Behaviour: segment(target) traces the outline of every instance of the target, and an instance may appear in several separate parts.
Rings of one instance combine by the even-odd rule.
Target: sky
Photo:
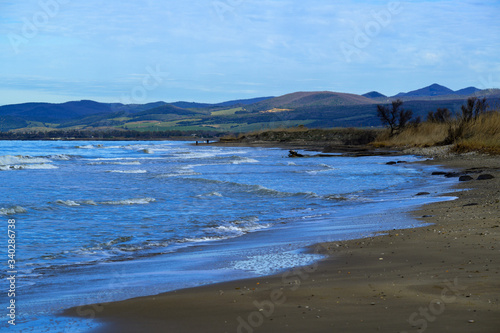
[[[188,101],[215,103],[229,100],[268,96],[277,96],[298,91],[331,91],[361,94],[374,90],[389,96],[437,83],[455,90],[471,86],[483,89],[500,87],[500,1],[392,1],[260,0],[202,0],[198,1],[112,0],[0,0],[0,105],[33,102],[63,103],[67,101],[89,99],[102,102],[134,103]]]

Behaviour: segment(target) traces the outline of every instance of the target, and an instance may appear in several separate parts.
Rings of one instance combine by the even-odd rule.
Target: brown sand
[[[316,245],[310,250],[329,254],[328,258],[318,264],[275,276],[224,283],[94,306],[98,318],[108,324],[100,332],[354,332],[500,332],[500,243],[500,157],[474,157],[465,158],[457,157],[432,162],[459,169],[477,168],[496,177],[490,180],[464,182],[457,185],[457,189],[471,189],[454,193],[460,199],[427,205],[412,214],[418,218],[433,225],[413,229],[389,231],[386,235],[357,240]],[[75,314],[75,309],[69,309],[66,314]],[[480,173],[471,173],[475,180]]]

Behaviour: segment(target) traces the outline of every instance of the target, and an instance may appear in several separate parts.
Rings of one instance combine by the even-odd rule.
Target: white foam
[[[37,164],[50,163],[53,161],[49,159],[44,157],[39,157],[23,156],[19,155],[15,156],[9,155],[3,155],[5,156],[0,156],[0,165],[6,165],[27,164]]]
[[[77,146],[74,148],[81,149],[90,149],[99,148],[92,145],[84,145],[82,146]]]
[[[224,196],[220,193],[215,191],[212,192],[200,195],[196,195],[196,197],[200,198],[205,197],[222,197]]]
[[[249,271],[261,275],[267,275],[289,268],[309,265],[324,257],[320,255],[291,252],[284,252],[282,253],[274,253],[263,255],[252,256],[245,260],[233,262],[232,265],[234,269]]]
[[[70,207],[73,207],[80,206],[80,204],[74,201],[70,200],[65,200],[67,201],[61,200],[57,200],[56,203],[62,205]]]
[[[102,204],[113,205],[125,205],[144,204],[148,204],[157,200],[153,198],[139,198],[137,199],[128,199],[116,201],[107,201],[101,202]]]
[[[57,167],[49,163],[54,162],[48,158],[42,157],[35,157],[18,155],[16,156],[9,155],[0,156],[0,171],[20,170],[31,169],[57,169]]]
[[[117,173],[132,174],[140,174],[147,173],[147,170],[111,170],[107,172],[113,173]]]
[[[257,163],[260,161],[250,158],[240,158],[240,159],[232,161],[231,163],[236,165],[246,163]]]
[[[204,242],[216,241],[221,240],[227,239],[230,237],[224,237],[220,236],[218,237],[209,237],[191,238],[187,238],[181,241],[180,242],[180,243],[193,242],[195,243]]]
[[[16,205],[17,206],[15,206],[8,208],[0,208],[0,215],[11,215],[15,214],[26,213],[27,211],[24,207]]]
[[[96,162],[88,163],[88,165],[141,165],[141,162],[137,161],[123,162],[106,162],[102,161],[100,162]]]

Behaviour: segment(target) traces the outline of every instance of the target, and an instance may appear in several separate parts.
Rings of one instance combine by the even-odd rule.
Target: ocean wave
[[[146,170],[111,170],[106,172],[112,173],[116,173],[133,174],[143,174],[149,172]]]
[[[354,199],[352,198],[354,197],[349,198],[338,194],[329,194],[331,195],[327,195],[323,196],[324,199],[338,201],[346,201]]]
[[[314,175],[319,173],[326,172],[333,170],[335,170],[337,169],[329,165],[325,164],[319,164],[318,166],[322,168],[323,169],[317,170],[312,170],[306,171],[306,173]]]
[[[0,156],[0,171],[20,170],[33,169],[57,169],[58,167],[51,164],[53,161],[45,157],[35,157],[18,155],[16,156],[8,155]]]
[[[268,188],[261,185],[243,184],[235,182],[215,180],[203,178],[190,178],[187,180],[198,182],[213,184],[220,184],[229,185],[238,188],[243,191],[249,193],[254,193],[274,197],[301,197],[316,198],[320,196],[313,192],[308,191],[304,192],[291,192],[281,191],[273,189]]]
[[[95,146],[90,144],[88,145],[75,146],[75,148],[80,149],[89,149],[104,148],[102,147],[104,146],[100,145]]]
[[[93,200],[77,200],[79,201],[71,200],[57,200],[55,203],[59,205],[70,207],[76,207],[84,205],[96,206],[99,205],[128,205],[143,204],[147,204],[157,201],[153,198],[137,198],[135,199],[129,199],[114,201],[107,201],[97,202]]]
[[[59,155],[53,155],[45,156],[48,158],[52,160],[68,161],[69,160],[76,158],[80,157],[79,156],[73,155],[61,154],[57,154]]]
[[[236,165],[246,163],[257,163],[260,161],[251,158],[241,157],[237,156],[231,163]]]
[[[254,216],[243,219],[237,220],[231,222],[227,222],[223,224],[206,229],[206,231],[224,235],[225,237],[232,236],[230,237],[240,236],[245,234],[263,229],[269,228],[272,224],[262,223],[264,224],[259,223],[259,218]]]
[[[224,240],[229,238],[231,237],[225,236],[203,236],[205,237],[193,238],[186,238],[178,242],[181,243],[192,243],[209,242],[213,241]]]
[[[107,162],[101,161],[99,162],[95,162],[87,163],[87,165],[141,165],[141,162],[139,161],[121,162]]]
[[[50,163],[53,161],[45,157],[36,157],[17,155],[16,156],[10,155],[3,155],[5,156],[0,156],[0,165],[4,165],[25,164],[37,164]]]
[[[208,197],[222,197],[224,196],[220,193],[216,191],[215,191],[208,193],[204,194],[196,195],[197,198]]]
[[[107,201],[101,202],[101,204],[112,205],[125,205],[144,204],[148,204],[156,201],[156,199],[152,198],[139,198],[137,199],[128,199],[116,201]]]
[[[116,158],[91,158],[83,159],[87,161],[97,162],[101,161],[105,162],[122,161],[131,161],[150,160],[161,160],[165,158],[161,157],[122,157]]]
[[[57,204],[66,206],[71,207],[75,207],[80,206],[82,205],[74,201],[70,200],[57,200],[56,202]]]
[[[15,206],[8,208],[0,208],[0,215],[10,215],[26,213],[27,211],[24,207],[16,205],[17,206]]]

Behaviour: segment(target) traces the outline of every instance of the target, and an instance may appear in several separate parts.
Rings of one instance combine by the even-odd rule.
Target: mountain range
[[[500,101],[500,89],[479,90],[473,86],[455,91],[437,84],[433,84],[427,87],[389,97],[375,91],[362,95],[326,91],[314,92],[296,92],[277,97],[263,97],[228,101],[214,104],[189,102],[182,101],[170,103],[160,101],[155,103],[139,104],[101,103],[89,100],[75,101],[57,104],[47,103],[28,103],[0,106],[0,131],[17,130],[43,131],[53,129],[105,129],[168,130],[230,132],[242,132],[273,127],[287,127],[301,125],[312,127],[356,127],[379,126],[380,122],[376,116],[376,104],[388,103],[397,97],[405,102],[404,107],[412,109],[415,115],[425,116],[427,112],[440,107],[446,107],[453,111],[458,111],[466,99],[471,96],[483,96],[488,98],[490,104]]]

